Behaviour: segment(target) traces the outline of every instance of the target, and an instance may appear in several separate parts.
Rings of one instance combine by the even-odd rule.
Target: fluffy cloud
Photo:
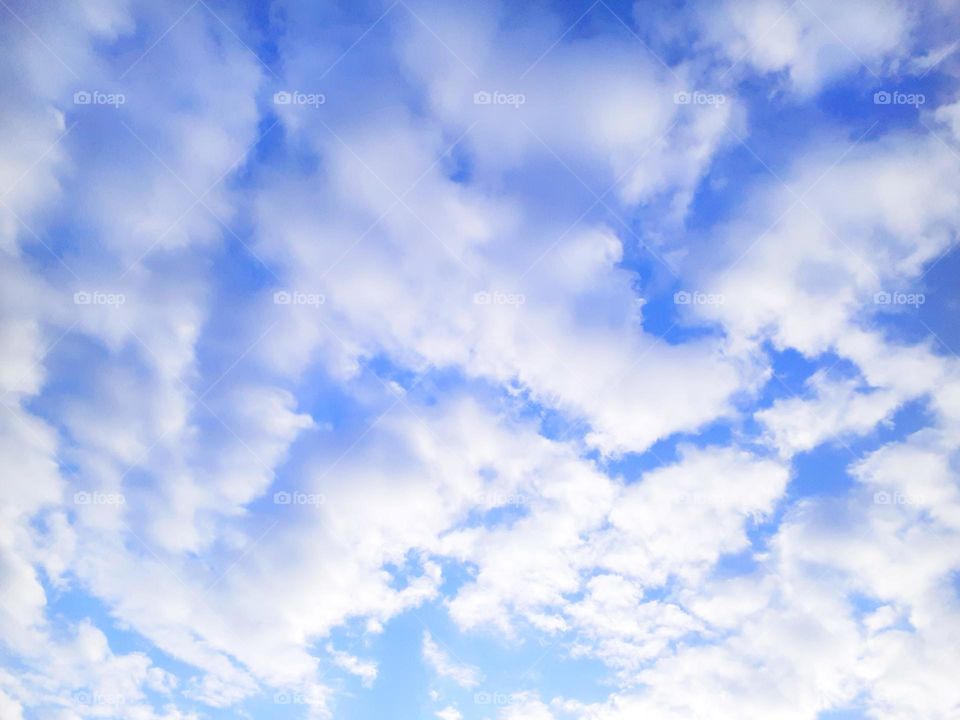
[[[910,34],[915,20],[907,4],[893,1],[879,3],[851,2],[841,4],[808,0],[795,3],[775,0],[750,0],[702,6],[704,36],[717,45],[731,64],[729,72],[742,63],[759,73],[784,73],[790,89],[805,95],[817,91],[825,84],[849,74],[857,74],[861,68],[878,80],[884,64],[910,55]]]
[[[960,502],[957,485],[960,367],[939,338],[917,339],[919,297],[948,308],[929,276],[958,236],[955,96],[920,116],[924,129],[858,119],[877,106],[840,113],[753,174],[735,168],[739,152],[764,160],[756,86],[769,93],[766,111],[813,108],[837,82],[869,86],[902,72],[951,74],[950,45],[933,29],[946,10],[928,5],[731,2],[681,12],[656,40],[639,5],[634,20],[599,2],[584,13],[489,4],[470,8],[406,2],[349,9],[279,1],[262,13],[201,2],[188,8],[109,1],[5,8],[1,128],[11,140],[0,152],[0,337],[3,341],[0,524],[0,713],[5,717],[192,719],[212,708],[255,715],[260,701],[313,717],[339,716],[352,694],[380,692],[396,620],[427,607],[484,650],[463,664],[429,629],[402,651],[451,681],[430,711],[440,718],[805,718],[848,707],[882,718],[951,718],[959,701],[949,673],[959,634],[956,582]],[[500,670],[487,636],[505,656],[543,641],[556,663],[585,663],[608,683],[588,697],[556,696],[564,676],[520,687],[495,709],[465,695]],[[852,455],[827,496],[805,493],[800,459],[836,440]],[[679,286],[723,301],[670,303]],[[731,181],[742,200],[716,202]]]

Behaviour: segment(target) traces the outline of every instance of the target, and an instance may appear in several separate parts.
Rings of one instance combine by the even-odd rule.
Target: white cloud
[[[758,412],[756,416],[769,430],[773,444],[786,456],[813,448],[825,441],[844,442],[843,438],[848,434],[866,433],[889,418],[902,401],[893,391],[861,389],[856,379],[834,379],[818,371],[807,383],[813,393],[813,398],[806,399],[795,396],[777,400],[771,407]]]
[[[929,341],[893,340],[878,325],[907,311],[875,302],[877,293],[924,292],[924,273],[953,244],[959,223],[957,160],[931,135],[899,129],[860,139],[816,132],[779,179],[743,183],[744,202],[696,243],[683,225],[703,178],[752,116],[736,82],[779,75],[798,104],[834,80],[913,61],[916,15],[900,5],[750,2],[711,9],[703,37],[737,68],[724,80],[701,43],[666,68],[631,36],[567,30],[564,18],[498,7],[393,6],[363,52],[342,59],[344,74],[324,72],[360,33],[306,4],[287,3],[270,17],[281,83],[327,93],[324,110],[266,106],[273,77],[243,43],[248,17],[202,3],[188,10],[119,2],[22,8],[30,33],[8,16],[13,39],[1,67],[5,146],[0,152],[2,287],[0,567],[0,635],[18,671],[0,671],[0,714],[191,719],[193,703],[242,713],[244,700],[273,692],[296,694],[312,717],[334,716],[338,688],[321,674],[331,663],[376,692],[377,661],[329,636],[349,625],[363,646],[403,612],[430,602],[465,632],[494,628],[514,647],[548,635],[564,657],[603,663],[614,687],[608,700],[588,704],[525,688],[497,713],[504,720],[717,717],[809,718],[862,701],[875,718],[948,718],[959,701],[950,674],[958,630],[954,578],[960,505],[955,478],[960,399],[958,363]],[[786,502],[794,455],[838,438],[867,437],[914,399],[926,408],[925,426],[853,460],[846,495]],[[726,303],[679,308],[679,340],[651,332],[657,311],[646,304],[677,282],[726,297]],[[814,367],[803,394],[755,407],[761,388],[773,387],[770,350],[798,350]],[[462,663],[427,631],[420,652],[435,673],[464,689],[476,688],[487,669]],[[91,88],[124,89],[122,108],[73,105],[74,72]],[[61,616],[60,593],[87,594],[107,610],[109,622]],[[695,89],[723,94],[711,108],[674,101],[674,94]],[[120,652],[110,633],[128,631],[158,652]],[[677,457],[648,468],[644,452],[666,438]],[[312,304],[270,302],[277,288],[325,298]],[[478,90],[523,96],[512,105],[473,103]],[[931,118],[956,131],[955,105],[943,105]],[[123,297],[119,303],[75,303],[77,292]],[[731,428],[728,440],[696,436],[712,423]],[[436,717],[458,720],[462,705],[444,702]],[[176,676],[164,669],[169,658],[196,670]],[[251,148],[277,116],[268,147]],[[725,576],[725,560],[748,568]],[[635,272],[637,252],[653,271]],[[450,591],[450,566],[464,578]]]
[[[377,664],[370,661],[365,661],[342,651],[338,651],[328,644],[326,649],[335,665],[360,678],[365,687],[371,687],[376,678],[378,673]]]
[[[872,3],[857,1],[840,4],[816,0],[793,3],[783,0],[732,0],[716,5],[705,4],[701,7],[703,34],[717,45],[734,67],[741,63],[760,73],[785,73],[791,89],[804,95],[813,93],[831,81],[843,76],[859,72],[861,68],[878,78],[884,62],[909,56],[911,27],[914,20],[908,6],[894,0]]]
[[[450,654],[435,641],[429,632],[425,631],[422,640],[422,653],[425,661],[440,677],[452,679],[457,685],[466,688],[474,688],[480,683],[481,676],[478,668],[460,663],[453,659]]]

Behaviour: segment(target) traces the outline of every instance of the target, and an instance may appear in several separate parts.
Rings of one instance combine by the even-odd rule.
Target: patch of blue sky
[[[528,627],[519,627],[520,632],[514,640],[489,629],[466,632],[459,631],[451,621],[442,603],[433,603],[400,616],[389,624],[382,639],[383,649],[387,654],[377,682],[385,681],[384,689],[396,687],[397,675],[420,684],[418,699],[429,697],[429,689],[436,689],[443,698],[456,703],[466,719],[488,717],[495,706],[507,704],[512,693],[534,690],[559,696],[581,697],[600,702],[609,692],[606,669],[596,661],[572,656],[569,649],[570,637],[562,635],[552,636],[537,632]],[[397,651],[398,636],[404,637],[399,647],[419,649],[424,631],[428,633],[456,664],[483,668],[478,684],[472,687],[460,687],[451,679],[436,676],[431,670],[421,667],[414,672],[410,667],[420,665],[408,655]],[[352,713],[352,709],[370,701],[357,697],[358,705],[344,705],[344,711]],[[391,695],[388,691],[376,704],[381,708]],[[390,652],[396,653],[396,663],[389,662]],[[357,715],[374,719],[377,715]]]
[[[865,707],[848,708],[835,710],[823,711],[818,714],[817,720],[865,720],[869,717]]]

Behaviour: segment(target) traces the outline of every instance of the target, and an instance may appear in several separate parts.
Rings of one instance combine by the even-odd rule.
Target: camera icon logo
[[[287,105],[291,104],[292,98],[292,94],[287,91],[277,91],[273,96],[273,102],[278,105]]]
[[[688,291],[683,290],[678,292],[674,293],[673,299],[675,304],[680,305],[687,305],[691,304],[692,294]]]
[[[887,105],[891,104],[892,100],[892,96],[890,92],[886,91],[878,91],[873,95],[874,104],[881,105]]]
[[[487,105],[491,104],[492,100],[491,92],[485,91],[479,91],[475,93],[474,92],[473,101],[475,105]]]
[[[74,93],[73,98],[74,104],[79,105],[87,105],[91,104],[92,100],[92,96],[90,92],[83,90]]]

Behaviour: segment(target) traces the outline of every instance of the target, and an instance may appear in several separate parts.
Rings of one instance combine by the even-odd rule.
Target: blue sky
[[[85,3],[1,1],[0,295],[3,478],[0,484],[0,717],[4,720],[200,720],[204,718],[518,720],[956,718],[960,710],[954,672],[960,640],[960,288],[960,126],[958,9],[954,0],[723,0],[719,2],[351,3],[97,0]]]

